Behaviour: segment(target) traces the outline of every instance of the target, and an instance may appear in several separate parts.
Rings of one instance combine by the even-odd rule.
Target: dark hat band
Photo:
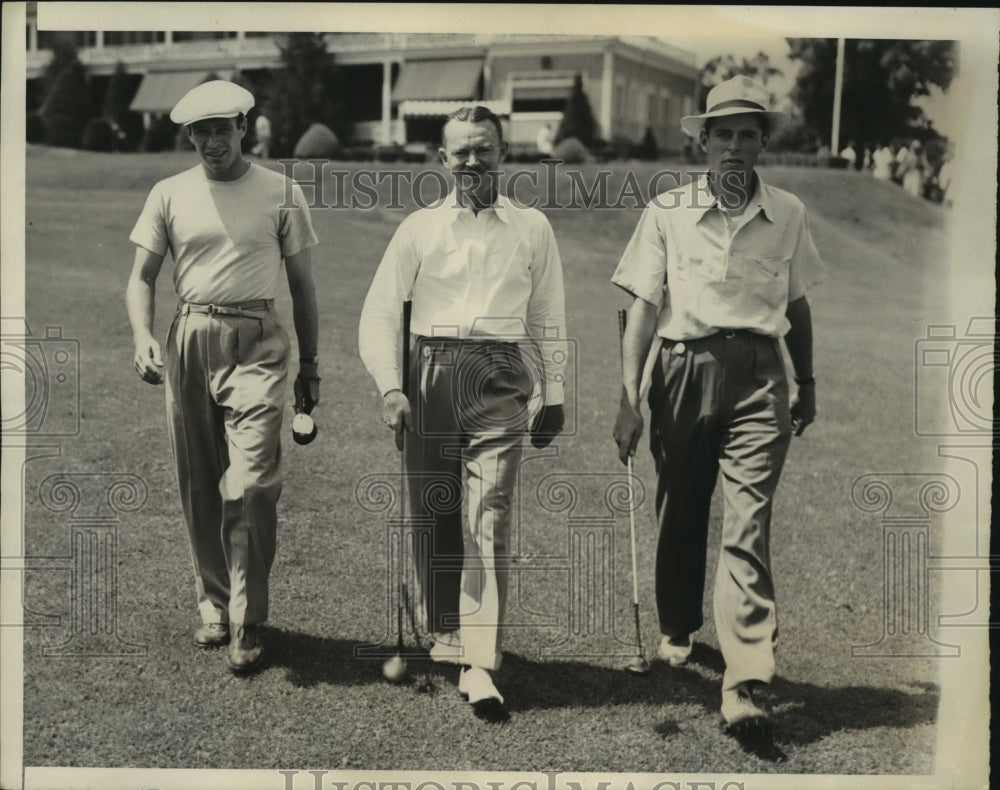
[[[734,99],[721,102],[711,107],[707,112],[714,112],[720,110],[736,107],[741,108],[745,108],[750,110],[767,112],[767,108],[758,103],[743,99]]]

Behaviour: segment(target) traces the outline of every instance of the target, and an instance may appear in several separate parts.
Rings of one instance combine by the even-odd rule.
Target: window
[[[143,44],[161,42],[164,40],[165,36],[163,32],[153,31],[107,31],[103,34],[105,46]]]
[[[541,70],[552,70],[552,60],[551,56],[541,56]]]
[[[69,43],[78,48],[93,47],[96,43],[96,33],[92,31],[38,31],[38,45],[39,49],[51,49],[60,43]]]
[[[173,34],[173,41],[178,42],[200,40],[214,40],[236,38],[236,32],[208,31],[197,32],[189,31],[175,31]]]

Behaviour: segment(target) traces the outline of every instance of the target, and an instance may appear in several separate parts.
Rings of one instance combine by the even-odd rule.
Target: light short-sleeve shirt
[[[207,178],[201,164],[155,184],[130,235],[132,242],[158,255],[171,254],[175,264],[173,279],[175,290],[182,300],[203,303],[230,304],[275,297],[283,259],[316,245],[318,241],[312,226],[307,203],[299,186],[283,175],[253,163],[239,180],[217,181]]]
[[[412,213],[399,225],[379,264],[363,306],[359,327],[359,354],[382,394],[400,387],[401,379],[398,357],[401,307],[406,299],[412,300],[411,333],[431,337],[498,339],[512,342],[535,341],[544,367],[544,403],[563,404],[563,379],[566,361],[566,338],[562,268],[553,232],[547,218],[537,209],[518,206],[501,195],[493,206],[475,213],[458,205],[454,190],[442,203]]]
[[[815,246],[803,203],[791,193],[766,185],[758,176],[756,191],[739,219],[730,218],[710,191],[707,177],[701,176],[696,182],[658,195],[647,205],[612,278],[613,284],[659,308],[656,330],[658,337],[676,341],[701,338],[726,329],[745,329],[773,337],[782,337],[791,327],[785,315],[789,302],[801,297],[826,274]]]

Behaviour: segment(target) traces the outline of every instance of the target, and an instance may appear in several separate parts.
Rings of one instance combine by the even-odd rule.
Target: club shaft
[[[630,455],[627,460],[628,478],[628,497],[631,555],[633,591],[633,604],[638,607],[637,559],[636,552],[635,522],[634,507],[633,460]]]
[[[403,592],[404,576],[403,565],[405,556],[406,520],[406,501],[409,494],[406,482],[406,431],[405,426],[400,426],[401,443],[400,448],[400,506],[401,522],[399,548],[397,563],[397,643],[399,651],[402,652],[403,644]],[[409,394],[410,336],[410,323],[412,304],[411,300],[405,300],[403,305],[401,329],[402,339],[402,365],[401,376],[403,393],[408,398]]]

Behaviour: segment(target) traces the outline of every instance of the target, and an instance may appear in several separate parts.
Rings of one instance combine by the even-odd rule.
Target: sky
[[[751,58],[759,52],[766,53],[772,64],[784,72],[783,76],[773,78],[768,87],[778,96],[787,96],[793,86],[798,64],[787,57],[788,45],[783,37],[770,36],[754,37],[741,36],[728,38],[715,37],[672,39],[664,37],[665,41],[694,53],[699,68],[712,58],[719,55],[730,54],[739,59],[743,57]],[[935,129],[942,134],[954,137],[958,131],[954,119],[961,116],[960,110],[968,88],[960,70],[946,94],[933,86],[930,96],[918,98],[915,102],[932,122]]]

